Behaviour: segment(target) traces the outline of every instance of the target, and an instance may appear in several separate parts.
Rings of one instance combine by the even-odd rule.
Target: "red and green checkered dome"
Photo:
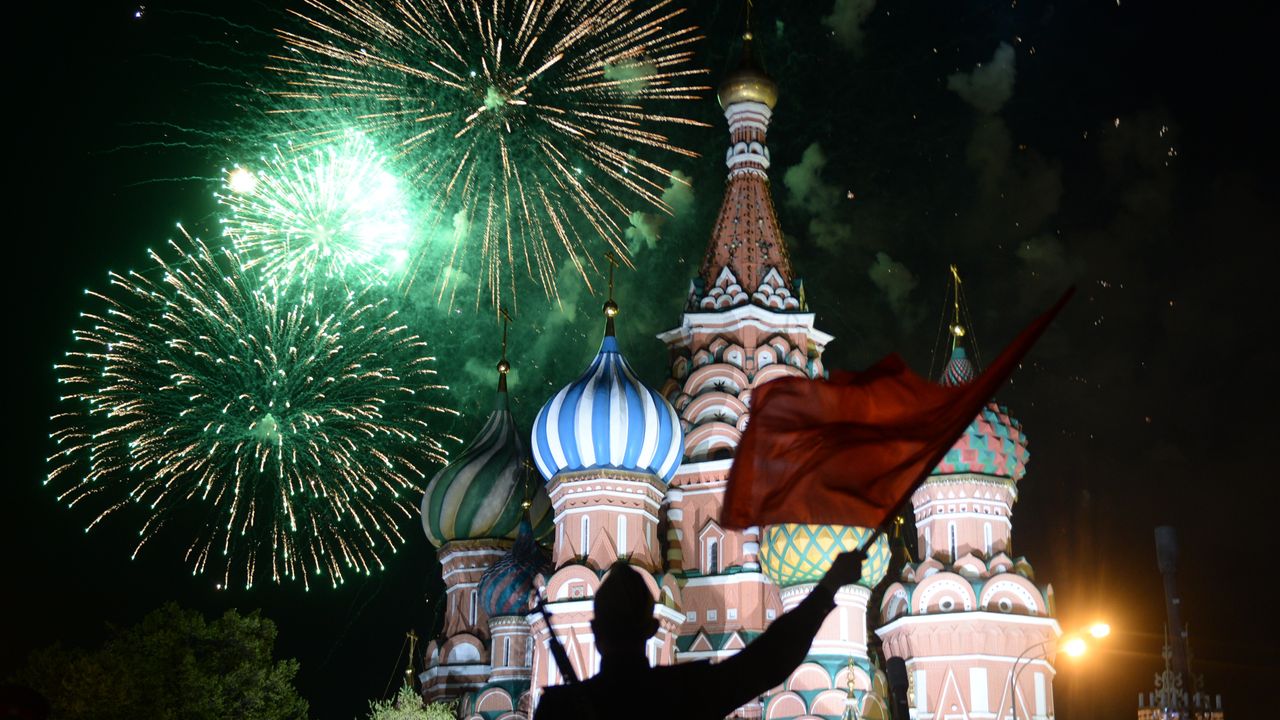
[[[979,413],[932,473],[938,475],[973,473],[1020,480],[1025,474],[1028,460],[1027,439],[1018,420],[1012,417],[1005,406],[990,402]],[[978,374],[962,347],[956,346],[939,382],[945,386],[955,386],[971,382]]]

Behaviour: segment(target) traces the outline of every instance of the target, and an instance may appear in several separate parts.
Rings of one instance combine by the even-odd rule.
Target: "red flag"
[[[863,373],[836,372],[827,380],[782,377],[754,389],[752,413],[729,475],[720,524],[732,528],[794,522],[879,527],[932,471],[1073,294],[1071,288],[1054,306],[1027,326],[976,380],[961,386],[945,387],[914,374],[898,354],[891,354]]]

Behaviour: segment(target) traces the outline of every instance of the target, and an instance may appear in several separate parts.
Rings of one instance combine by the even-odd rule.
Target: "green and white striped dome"
[[[510,411],[504,382],[498,392],[494,409],[478,434],[461,453],[432,479],[424,494],[421,505],[422,522],[427,539],[436,547],[455,540],[498,539],[516,540],[525,498],[531,483],[534,487],[529,512],[535,538],[542,539],[553,530],[550,502],[540,477],[532,471],[528,449]]]

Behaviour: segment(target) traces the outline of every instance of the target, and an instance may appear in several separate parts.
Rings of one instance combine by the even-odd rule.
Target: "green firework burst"
[[[170,242],[175,262],[151,252],[157,273],[110,274],[109,290],[87,293],[93,305],[74,332],[74,348],[54,370],[69,392],[60,399],[67,410],[53,417],[55,451],[46,484],[66,485],[58,497],[72,506],[92,505],[98,512],[86,531],[111,514],[137,512],[143,519],[134,555],[167,524],[194,529],[185,557],[198,574],[214,567],[224,587],[241,579],[249,587],[259,578],[312,580],[324,575],[336,586],[349,572],[368,573],[384,566],[383,556],[405,542],[398,525],[415,517],[414,503],[430,464],[445,461],[444,436],[432,431],[432,421],[454,412],[438,404],[445,388],[438,384],[425,341],[408,330],[374,289],[354,291],[310,283],[264,283],[228,249],[211,251],[202,241]]]
[[[670,211],[661,195],[671,181],[684,182],[664,163],[678,157],[695,157],[667,135],[675,126],[705,125],[679,114],[679,103],[701,99],[707,70],[695,66],[693,46],[701,37],[673,1],[605,0],[409,0],[393,3],[351,0],[336,4],[307,0],[298,31],[279,31],[288,48],[270,66],[287,84],[272,94],[281,105],[271,112],[291,123],[301,144],[326,140],[353,125],[391,147],[434,216],[428,236],[444,248],[423,247],[414,256],[410,277],[429,265],[442,296],[453,276],[474,277],[477,294],[500,306],[503,294],[515,294],[517,277],[527,277],[557,297],[557,272],[567,258],[589,284],[594,257],[606,249],[626,258],[625,223],[638,206]]]
[[[348,131],[340,140],[299,153],[288,153],[277,148],[255,166],[238,166],[226,175],[223,188],[216,196],[229,212],[222,220],[224,232],[251,267],[259,267],[268,280],[282,282],[288,279],[336,279],[351,285],[377,284],[399,279],[406,267],[414,238],[412,215],[399,177],[388,168],[388,162],[367,137]]]

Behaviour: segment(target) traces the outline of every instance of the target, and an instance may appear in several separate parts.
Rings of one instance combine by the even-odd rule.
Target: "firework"
[[[399,180],[369,140],[357,133],[347,133],[338,141],[297,154],[276,149],[255,168],[238,166],[226,174],[223,190],[215,195],[231,211],[223,220],[224,232],[252,266],[259,266],[267,280],[331,278],[350,284],[380,284],[398,277],[406,268],[413,234],[408,205]]]
[[[338,585],[349,572],[367,573],[383,567],[382,555],[404,543],[398,524],[415,518],[413,507],[430,463],[444,461],[445,449],[429,423],[448,411],[433,400],[442,394],[423,340],[409,332],[374,292],[327,289],[318,283],[264,283],[228,249],[211,251],[202,241],[170,242],[176,262],[150,252],[156,273],[111,274],[107,292],[86,292],[95,306],[74,332],[75,348],[55,370],[68,393],[59,399],[67,409],[53,418],[56,449],[46,484],[69,485],[58,497],[70,505],[95,505],[100,511],[85,532],[111,514],[135,511],[144,517],[134,555],[167,524],[197,527],[185,556],[197,573],[212,569],[221,575],[220,587],[269,575],[273,580],[300,579],[308,586],[319,575]]]
[[[627,256],[622,225],[638,203],[670,211],[660,196],[673,177],[661,158],[697,155],[676,145],[663,131],[679,125],[705,125],[673,113],[674,102],[700,99],[706,70],[692,67],[697,29],[680,23],[685,12],[666,0],[650,3],[628,0],[408,0],[392,3],[306,0],[307,10],[293,13],[303,24],[301,31],[279,31],[288,48],[271,65],[286,80],[286,89],[274,94],[299,135],[323,142],[349,122],[387,142],[435,211],[433,241],[444,248],[415,253],[412,272],[428,264],[438,273],[440,293],[455,274],[476,275],[477,301],[486,291],[497,307],[504,292],[514,293],[517,275],[526,274],[555,297],[557,267],[567,257],[588,285],[597,249]]]

